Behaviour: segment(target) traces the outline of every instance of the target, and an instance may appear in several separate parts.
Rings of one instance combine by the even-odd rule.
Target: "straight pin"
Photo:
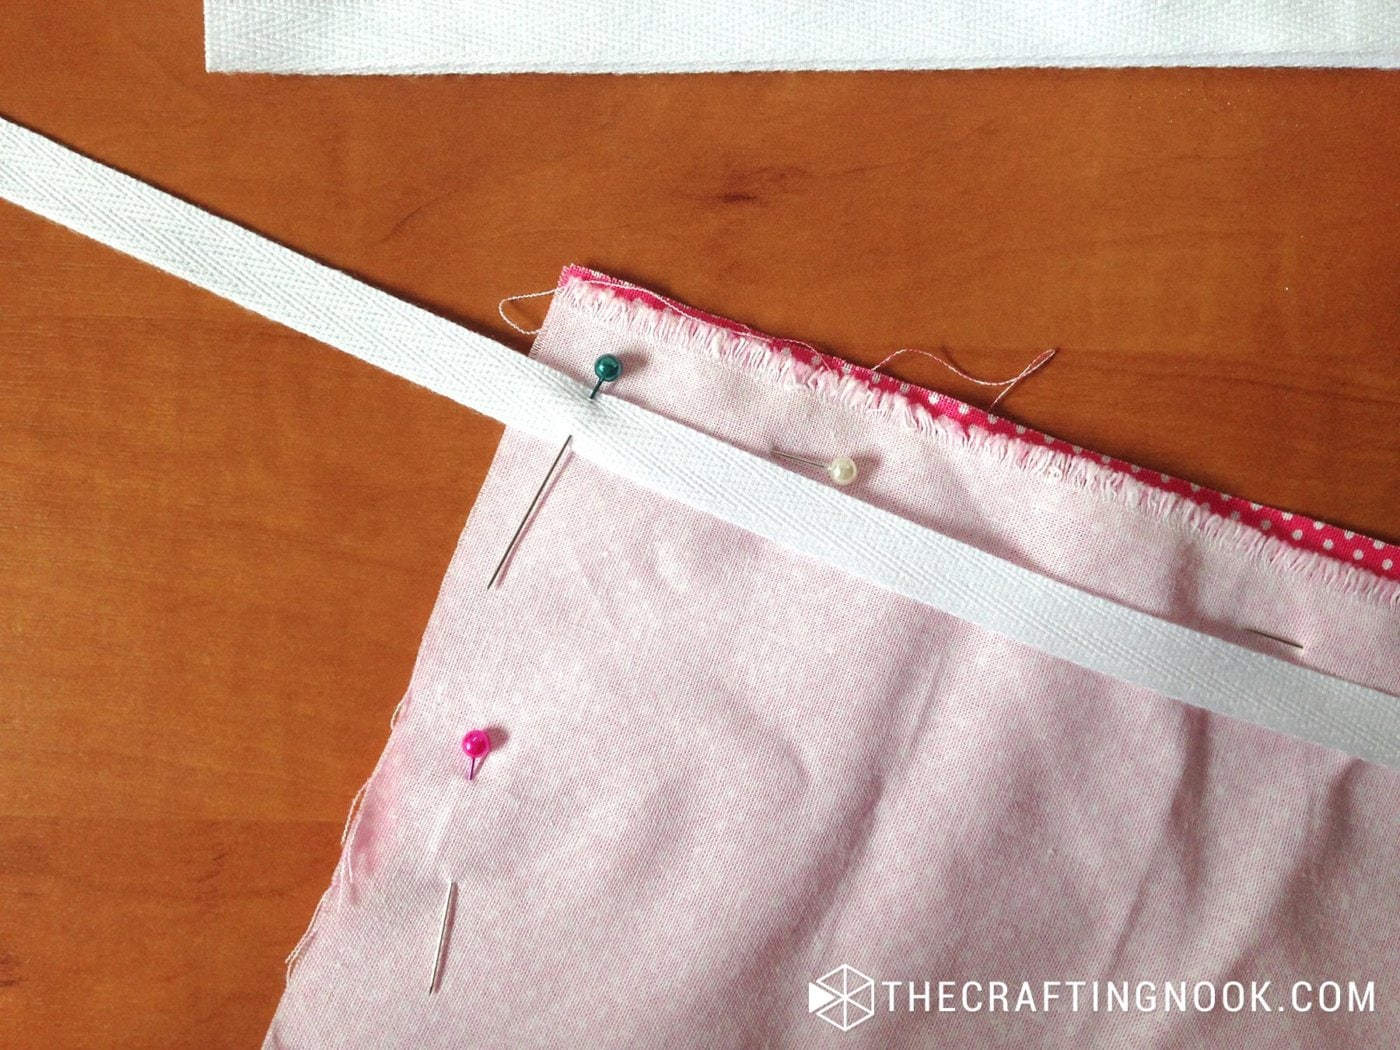
[[[531,501],[524,516],[520,522],[490,578],[487,587],[488,591],[493,587],[511,553],[515,547],[524,529],[549,483],[560,461],[572,442],[572,435],[569,435],[553,461],[543,481]]]
[[[832,481],[839,486],[845,486],[851,484],[858,475],[858,469],[854,461],[847,457],[843,456],[838,457],[827,463],[772,450],[771,454],[779,458],[812,466],[819,468],[829,475]]]
[[[1243,628],[1248,632],[1264,638],[1302,651],[1306,647],[1300,643],[1276,635],[1250,628]]]
[[[462,741],[462,748],[470,762],[468,780],[474,780],[479,764],[483,762],[491,749],[491,742],[489,734],[484,729],[472,729],[465,734]]]
[[[573,435],[569,435],[549,467],[544,479],[536,492],[489,580],[486,590],[492,589],[549,484],[565,453],[571,445]],[[597,380],[587,399],[593,401],[604,384],[614,382],[622,373],[622,365],[618,358],[607,353],[596,359],[593,370]]]
[[[433,995],[438,991],[445,955],[451,921],[455,908],[458,886],[454,879],[449,885],[444,907],[439,938],[428,993]]]
[[[594,370],[597,381],[589,396],[589,400],[593,400],[604,383],[610,383],[616,381],[622,373],[622,365],[618,358],[612,355],[602,355],[595,361]]]

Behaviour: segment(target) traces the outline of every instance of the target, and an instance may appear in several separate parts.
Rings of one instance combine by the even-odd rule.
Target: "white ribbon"
[[[482,73],[509,72],[622,73],[773,70],[823,70],[1107,66],[1344,66],[1393,68],[1400,64],[1400,5],[1393,0],[806,0],[671,0],[659,4],[625,0],[492,0],[206,0],[206,61],[208,70],[291,73]]]
[[[832,488],[612,396],[587,399],[590,387],[472,332],[0,119],[0,196],[516,428],[557,441],[572,432],[577,453],[640,485],[862,579],[1083,667],[1179,700],[1400,769],[1400,700],[1090,595],[888,513]]]

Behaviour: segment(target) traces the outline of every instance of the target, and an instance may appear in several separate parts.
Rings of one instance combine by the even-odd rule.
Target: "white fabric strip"
[[[1400,699],[1152,617],[1049,579],[852,498],[842,492],[609,395],[588,401],[588,386],[423,310],[0,119],[0,196],[516,428],[558,442],[572,432],[577,452],[627,479],[882,587],[1084,667],[1179,700],[1400,769]]]
[[[795,4],[790,0],[693,0],[662,4],[620,0],[494,0],[469,4],[456,0],[206,0],[206,63],[210,71],[304,73],[660,72],[1122,66],[1333,66],[1393,68],[1400,64],[1400,4],[1393,0],[832,0]]]

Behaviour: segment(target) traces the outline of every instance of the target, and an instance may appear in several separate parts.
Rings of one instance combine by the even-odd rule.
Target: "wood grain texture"
[[[967,369],[1007,375],[1048,344],[1064,352],[1004,405],[1009,415],[1070,440],[1242,495],[1400,541],[1400,295],[1400,76],[1359,71],[1016,71],[908,74],[308,79],[205,75],[198,5],[184,0],[9,0],[0,7],[0,113],[480,330],[520,343],[494,315],[499,297],[551,286],[561,265],[576,260],[658,288],[699,306],[870,364],[898,346],[949,347]],[[245,1047],[258,1044],[281,989],[282,965],[329,877],[349,801],[382,747],[443,570],[498,439],[497,425],[7,205],[0,211],[0,1047]],[[977,389],[914,359],[900,374],[979,401]]]

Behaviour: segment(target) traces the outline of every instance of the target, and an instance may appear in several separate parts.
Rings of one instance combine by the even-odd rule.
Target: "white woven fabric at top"
[[[562,72],[566,73],[978,68],[989,67],[1276,66],[1400,67],[1400,4],[1393,0],[825,0],[816,4],[787,0],[697,0],[659,5],[620,0],[500,0],[471,4],[455,0],[206,0],[206,62],[210,71],[302,73]]]
[[[504,347],[0,118],[0,196],[528,433],[558,441],[572,433],[577,453],[628,480],[872,583],[1075,664],[1164,695],[1400,769],[1400,701],[1387,694],[1258,652],[1086,593],[924,527],[614,396],[588,400],[588,386]]]

